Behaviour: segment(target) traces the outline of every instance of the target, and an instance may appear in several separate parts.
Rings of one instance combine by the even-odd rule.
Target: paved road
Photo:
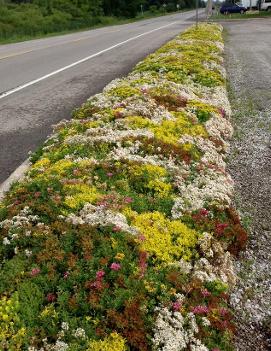
[[[120,25],[50,38],[0,46],[0,184],[27,158],[28,151],[36,149],[51,131],[51,125],[64,118],[69,118],[72,110],[83,102],[90,96],[100,91],[113,78],[127,74],[138,61],[192,24],[187,20],[193,16],[194,11],[171,15],[124,25]],[[92,58],[67,69],[65,68],[88,57]],[[57,71],[61,71],[45,79],[43,77]],[[32,82],[41,78],[42,80],[34,84]],[[29,86],[23,87],[30,82]],[[99,56],[94,56],[100,52]]]

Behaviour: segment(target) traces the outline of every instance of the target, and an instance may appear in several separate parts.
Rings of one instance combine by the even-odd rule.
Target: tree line
[[[7,39],[11,37],[32,36],[47,34],[47,33],[91,27],[100,24],[112,24],[118,21],[118,19],[133,18],[139,16],[169,12],[184,9],[194,8],[196,5],[196,0],[0,0],[0,39]],[[200,6],[204,6],[203,0],[199,0]]]

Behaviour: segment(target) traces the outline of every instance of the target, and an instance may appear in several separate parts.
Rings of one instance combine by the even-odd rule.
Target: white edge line
[[[1,184],[0,185],[0,202],[4,197],[6,192],[8,192],[12,184],[21,179],[28,170],[31,164],[29,160],[30,159],[27,159]]]
[[[31,81],[25,84],[15,88],[3,93],[0,95],[0,99],[2,99],[21,90],[30,86],[46,79],[64,71],[78,65],[87,61],[104,53],[136,39],[162,29],[173,25],[178,22],[176,22],[176,21],[169,24],[152,30],[141,34],[114,45],[82,59],[64,67],[52,72],[37,79]]]

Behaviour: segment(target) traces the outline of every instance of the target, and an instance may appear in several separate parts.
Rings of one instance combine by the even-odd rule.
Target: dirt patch
[[[238,284],[232,294],[231,304],[236,313],[237,328],[236,349],[241,351],[262,350],[271,350],[271,252],[270,248],[271,226],[271,140],[270,136],[271,128],[271,43],[270,20],[261,20],[248,23],[231,23],[224,26],[226,30],[226,63],[229,80],[229,90],[233,111],[232,122],[235,128],[235,136],[232,143],[229,164],[229,170],[235,182],[236,196],[236,204],[242,214],[244,223],[248,227],[250,235],[247,250],[235,265],[239,278]]]

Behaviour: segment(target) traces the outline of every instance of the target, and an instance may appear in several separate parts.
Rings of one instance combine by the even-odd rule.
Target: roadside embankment
[[[222,28],[214,24],[202,24],[188,30],[139,63],[128,77],[111,82],[102,93],[92,97],[75,113],[72,120],[58,123],[54,133],[32,157],[32,166],[24,179],[13,186],[0,205],[1,254],[0,287],[0,304],[3,318],[0,323],[1,347],[7,349],[62,351],[88,350],[92,351],[159,350],[230,351],[234,329],[232,313],[228,307],[229,291],[236,281],[232,260],[245,247],[247,235],[233,206],[233,182],[226,170],[225,160],[229,149],[228,143],[233,131],[229,120],[231,112],[226,90],[222,55],[223,51]]]

